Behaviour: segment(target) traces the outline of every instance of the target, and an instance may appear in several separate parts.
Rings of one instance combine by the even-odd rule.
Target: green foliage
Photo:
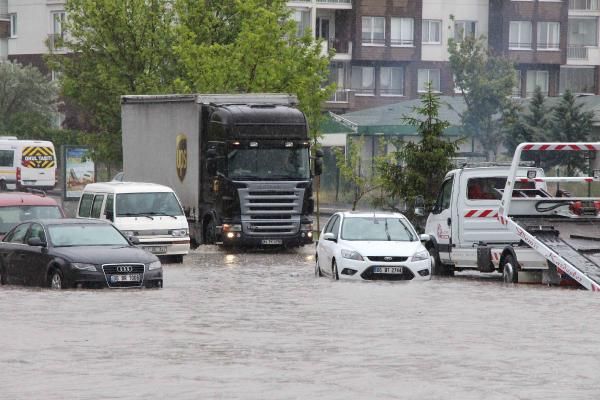
[[[452,38],[448,39],[449,57],[449,62],[455,78],[455,86],[460,89],[467,107],[461,116],[464,129],[468,135],[478,138],[486,151],[496,154],[499,146],[502,142],[502,115],[510,112],[511,103],[510,96],[515,83],[515,72],[513,63],[505,58],[494,56],[488,51],[484,36],[477,38],[468,36],[459,42]]]
[[[38,69],[32,66],[23,66],[17,63],[9,62],[0,62],[0,134],[7,135],[15,135],[25,139],[40,135],[52,126],[52,120],[55,116],[58,96],[58,90],[53,82],[49,82],[47,78],[40,73]]]
[[[458,147],[458,143],[449,141],[443,137],[444,130],[449,127],[449,122],[438,119],[440,106],[439,97],[433,93],[429,84],[428,91],[421,96],[421,106],[413,108],[415,116],[407,116],[403,118],[409,125],[416,127],[420,137],[420,141],[401,144],[394,155],[395,163],[380,163],[379,170],[383,186],[392,199],[412,200],[419,195],[423,195],[426,204],[432,204],[435,200],[439,188],[445,175],[452,167],[452,160]]]
[[[177,63],[172,50],[175,34],[173,27],[174,17],[170,1],[164,0],[70,0],[64,6],[69,17],[63,26],[67,33],[59,45],[74,54],[68,57],[52,51],[48,59],[49,65],[59,73],[64,95],[73,101],[83,111],[88,123],[95,135],[91,135],[89,141],[93,148],[94,158],[106,161],[121,161],[120,114],[120,96],[126,94],[149,94],[169,91],[177,73]]]

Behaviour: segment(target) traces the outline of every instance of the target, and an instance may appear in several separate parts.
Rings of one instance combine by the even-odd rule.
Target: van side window
[[[108,194],[107,197],[105,205],[104,213],[104,217],[112,221],[114,218],[114,211],[113,207],[114,203],[114,194]]]
[[[100,194],[102,195],[95,195],[93,203],[91,213],[91,218],[100,218],[100,215],[102,207],[104,200],[104,194]]]
[[[93,194],[88,193],[84,194],[83,193],[80,203],[78,214],[79,217],[82,217],[89,218],[90,216],[92,206],[93,198]]]
[[[443,182],[442,186],[439,193],[433,212],[437,214],[450,207],[451,198],[453,181],[453,177]]]
[[[13,167],[14,157],[14,150],[0,150],[0,167]]]

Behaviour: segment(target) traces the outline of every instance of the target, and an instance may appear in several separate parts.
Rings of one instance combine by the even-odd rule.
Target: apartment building
[[[327,104],[328,109],[335,112],[345,112],[383,105],[417,97],[430,81],[435,90],[444,95],[455,95],[456,91],[448,61],[447,39],[454,38],[459,41],[467,35],[485,35],[493,52],[513,60],[516,66],[517,84],[512,95],[520,97],[528,97],[538,85],[547,96],[556,96],[568,89],[579,94],[599,94],[600,57],[598,21],[600,17],[600,0],[316,0],[288,2],[303,30],[310,27],[316,36],[324,38],[329,45],[341,50],[332,63],[330,81],[336,83],[338,89]],[[327,29],[323,29],[323,16],[329,14]]]

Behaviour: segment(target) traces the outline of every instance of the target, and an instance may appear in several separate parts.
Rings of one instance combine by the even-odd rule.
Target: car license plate
[[[403,272],[403,267],[374,267],[374,273],[389,274],[402,274]]]
[[[143,246],[142,249],[149,251],[154,254],[163,254],[167,252],[167,247],[165,246]]]
[[[266,245],[280,245],[283,243],[282,240],[272,240],[266,239],[261,241],[261,244]]]
[[[126,274],[124,275],[111,275],[111,282],[115,283],[116,282],[137,282],[141,281],[141,275],[139,274]]]

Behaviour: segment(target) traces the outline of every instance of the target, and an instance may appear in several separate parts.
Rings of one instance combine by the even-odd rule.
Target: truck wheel
[[[205,225],[204,236],[204,243],[207,244],[215,244],[216,242],[216,226],[213,219],[211,218],[207,224]]]
[[[503,281],[506,283],[518,283],[518,265],[513,255],[507,255],[504,261],[502,273],[503,277]]]
[[[439,253],[435,249],[433,246],[428,249],[430,255],[431,263],[431,276],[453,276],[454,272],[451,266],[442,263],[439,257]]]
[[[5,181],[0,181],[0,191],[7,191],[7,187]]]

